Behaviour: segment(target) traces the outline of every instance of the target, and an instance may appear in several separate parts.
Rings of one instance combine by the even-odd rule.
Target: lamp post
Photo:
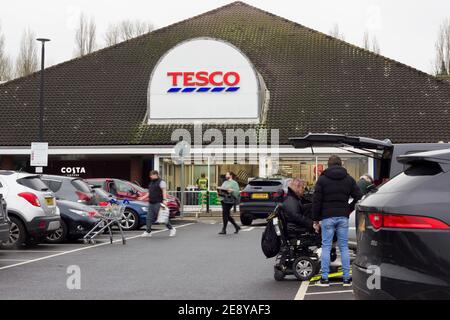
[[[45,42],[51,41],[49,40],[51,39],[41,38],[37,38],[36,40],[40,42],[41,42],[41,62],[40,83],[40,90],[39,111],[39,142],[43,142],[44,140],[44,86],[44,79],[45,57]]]

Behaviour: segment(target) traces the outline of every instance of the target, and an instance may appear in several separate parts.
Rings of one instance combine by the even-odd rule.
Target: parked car
[[[0,194],[0,243],[9,241],[10,229],[10,222],[8,218],[6,201],[4,199],[2,194]]]
[[[87,205],[91,205],[95,204],[94,199],[93,191],[88,184],[83,179],[78,177],[74,177],[51,175],[41,175],[41,178],[46,184],[55,194],[58,199],[62,199],[74,202],[78,202]]]
[[[148,209],[148,203],[143,201],[132,200],[128,200],[128,203],[124,205],[126,206],[121,222],[123,230],[135,230],[140,228],[146,224],[146,220]],[[112,194],[99,187],[94,187],[93,189],[95,193],[96,201],[98,204],[102,204],[102,201],[105,205],[112,199],[116,199]],[[169,217],[173,218],[174,214]]]
[[[339,134],[315,133],[310,133],[302,138],[289,138],[291,144],[296,148],[333,147],[341,148],[350,147],[360,150],[359,154],[374,158],[376,171],[374,177],[375,185],[380,185],[404,171],[405,165],[397,160],[397,156],[427,151],[446,149],[450,147],[449,143],[420,143],[394,144],[389,140],[380,140],[363,137],[358,137]],[[353,211],[349,218],[349,247],[356,250],[356,233],[355,214]]]
[[[282,202],[284,197],[287,193],[287,182],[289,180],[278,178],[255,178],[249,182],[240,194],[240,199],[241,201],[239,206],[241,223],[244,225],[251,225],[254,219],[260,219],[267,218],[272,211],[274,210],[278,203]]]
[[[6,200],[8,216],[11,222],[10,229],[10,235],[8,241],[1,244],[2,248],[16,248],[24,244],[31,245],[42,242],[48,234],[56,230],[60,227],[60,217],[59,210],[56,205],[55,197],[38,175],[27,173],[1,170],[0,173],[0,192]]]
[[[148,202],[149,198],[148,189],[143,188],[131,182],[124,180],[112,178],[97,178],[93,179],[86,179],[87,184],[88,183],[93,187],[99,187],[112,194],[115,198],[120,199],[137,200],[141,201]],[[180,215],[180,203],[179,199],[172,195],[168,195],[167,205],[169,209],[171,217],[175,217]]]
[[[407,169],[361,201],[357,206],[356,214],[358,246],[356,259],[353,264],[353,286],[356,299],[450,299],[450,180],[450,149],[398,156],[399,163],[407,165]],[[369,278],[373,273],[374,268],[379,268],[379,287],[369,288],[367,283],[372,283]]]
[[[46,236],[46,242],[51,243],[62,243],[68,241],[80,239],[96,225],[99,221],[98,217],[99,213],[91,207],[75,202],[64,200],[57,200],[56,202],[59,209],[60,210],[61,224],[60,228]]]
[[[106,191],[114,195],[117,199],[140,200],[144,201],[148,201],[148,190],[131,182],[124,180],[112,178],[96,178],[94,179],[86,179],[86,181],[89,185],[100,187]]]

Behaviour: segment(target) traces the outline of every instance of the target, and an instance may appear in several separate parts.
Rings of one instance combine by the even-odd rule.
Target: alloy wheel
[[[136,221],[135,214],[134,216],[133,212],[129,211],[126,210],[122,215],[121,224],[124,229],[129,229],[133,227],[135,225]]]
[[[62,227],[60,227],[52,233],[47,236],[47,239],[51,241],[56,241],[62,238],[63,232]]]
[[[18,226],[18,225],[13,222],[11,222],[10,229],[10,233],[8,243],[10,244],[14,244],[19,240],[20,236],[20,230]]]

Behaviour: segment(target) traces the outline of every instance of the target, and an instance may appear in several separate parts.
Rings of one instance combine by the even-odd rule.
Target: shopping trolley
[[[126,206],[130,202],[127,200],[125,200],[120,203],[116,200],[112,199],[104,206],[92,206],[100,213],[100,220],[83,238],[85,244],[95,244],[95,238],[106,231],[109,233],[110,243],[113,244],[113,237],[112,228],[115,224],[118,227],[122,238],[122,242],[125,246],[126,241],[121,223]]]

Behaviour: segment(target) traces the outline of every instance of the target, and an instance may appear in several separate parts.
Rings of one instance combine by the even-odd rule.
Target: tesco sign
[[[148,123],[191,123],[200,121],[214,123],[258,123],[261,105],[260,78],[256,70],[246,55],[233,45],[223,40],[208,38],[197,38],[182,42],[165,53],[157,63],[152,71],[148,88]]]
[[[240,81],[240,76],[238,72],[234,71],[230,71],[226,72],[222,71],[215,71],[211,72],[205,71],[200,71],[196,72],[167,72],[167,76],[171,78],[172,87],[168,89],[168,93],[183,92],[220,92],[224,91],[229,92],[235,92],[239,90],[238,85]]]

